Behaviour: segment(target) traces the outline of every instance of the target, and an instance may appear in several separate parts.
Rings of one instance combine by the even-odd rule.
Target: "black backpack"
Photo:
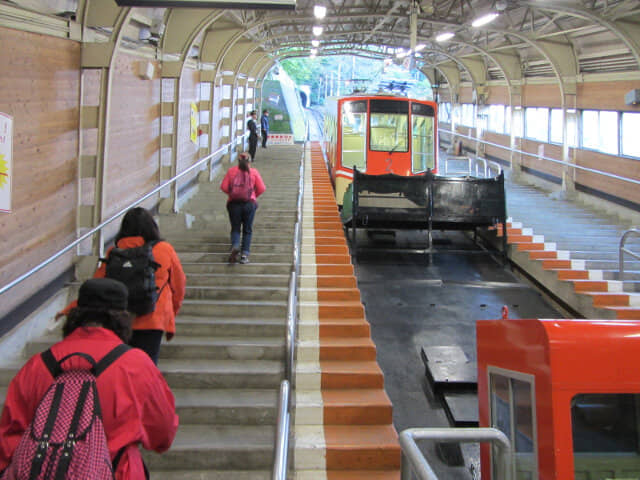
[[[149,242],[140,247],[123,249],[116,247],[110,251],[108,258],[102,260],[106,265],[106,277],[122,282],[128,287],[128,306],[127,310],[139,316],[153,312],[160,293],[156,285],[155,272],[160,266],[154,259],[152,251],[153,247],[157,242]]]

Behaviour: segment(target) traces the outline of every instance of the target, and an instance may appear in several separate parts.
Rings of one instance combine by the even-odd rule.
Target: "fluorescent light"
[[[477,18],[477,19],[472,22],[472,26],[475,27],[479,27],[487,24],[494,20],[494,19],[498,17],[499,13],[492,12]]]
[[[327,8],[325,6],[319,5],[315,5],[314,8],[314,16],[318,19],[323,19],[326,15]]]
[[[422,51],[425,47],[426,49],[426,45],[424,44],[418,44],[420,45],[416,45],[415,50],[417,52]]]
[[[315,40],[315,39],[311,41],[311,43],[313,47],[319,47],[320,43],[319,40]]]
[[[436,41],[439,42],[443,42],[448,40],[454,37],[456,35],[452,32],[445,32],[440,34],[436,37]]]
[[[323,27],[321,26],[313,26],[312,30],[314,35],[316,36],[320,36],[321,35],[323,31]]]
[[[317,50],[316,48],[313,48],[309,51],[312,53],[310,54],[315,56],[317,54]]]

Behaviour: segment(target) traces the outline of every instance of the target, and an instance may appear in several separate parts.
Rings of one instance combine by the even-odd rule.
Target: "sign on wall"
[[[293,134],[272,134],[270,133],[268,137],[268,141],[270,145],[290,145],[294,144]]]
[[[12,164],[12,132],[13,118],[5,113],[0,112],[0,212],[11,212],[11,186]]]
[[[196,144],[198,143],[198,112],[196,104],[193,102],[191,102],[190,130],[190,138],[193,143]]]

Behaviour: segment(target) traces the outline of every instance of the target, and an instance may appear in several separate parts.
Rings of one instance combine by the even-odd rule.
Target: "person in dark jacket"
[[[268,110],[264,109],[261,118],[261,125],[262,147],[266,149],[268,136],[269,128],[269,114]]]
[[[132,347],[98,376],[96,381],[109,453],[112,461],[120,454],[114,476],[115,480],[141,480],[145,478],[145,470],[139,446],[161,453],[169,449],[175,437],[179,420],[175,410],[175,399],[163,376],[146,353]],[[98,362],[115,347],[129,339],[133,315],[126,311],[128,296],[126,285],[113,279],[95,278],[85,281],[80,288],[77,306],[70,311],[63,327],[63,340],[53,345],[51,351],[57,360],[76,352],[87,354]],[[39,402],[54,380],[41,355],[37,353],[24,365],[9,385],[0,421],[0,473],[9,465],[22,436],[34,417]],[[63,370],[92,367],[86,359],[74,356],[62,363]]]
[[[186,279],[182,266],[177,254],[171,244],[161,239],[158,225],[151,214],[145,209],[141,207],[136,207],[129,210],[122,219],[120,229],[116,235],[115,240],[116,247],[124,249],[138,247],[150,242],[155,242],[152,249],[154,259],[160,266],[155,272],[155,278],[159,296],[153,312],[136,317],[133,323],[133,332],[129,345],[143,350],[148,353],[154,363],[158,363],[159,352],[163,333],[168,341],[172,339],[176,331],[175,318],[182,304],[185,295]],[[106,263],[102,262],[93,277],[100,278],[106,276]],[[76,305],[73,301],[68,307],[58,315],[63,315]],[[107,251],[107,259],[112,248]]]
[[[255,159],[255,155],[257,147],[258,140],[257,125],[256,121],[257,117],[257,112],[254,110],[250,112],[250,117],[247,123],[247,128],[249,131],[249,148],[248,150],[252,163]]]
[[[227,172],[221,184],[221,190],[229,196],[227,206],[231,227],[231,252],[228,260],[230,264],[236,263],[240,254],[239,263],[244,264],[248,263],[252,236],[252,226],[257,204],[257,198],[267,189],[257,169],[250,167],[247,152],[239,155],[238,165],[230,168]],[[250,196],[248,201],[232,199],[234,185],[246,182],[250,182]],[[242,243],[240,243],[241,230],[242,228]]]

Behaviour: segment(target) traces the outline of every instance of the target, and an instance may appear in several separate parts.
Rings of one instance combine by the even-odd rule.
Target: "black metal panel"
[[[463,350],[457,345],[452,346],[430,346],[421,348],[421,355],[425,368],[425,373],[431,384],[434,391],[440,393],[444,391],[459,390],[463,390],[472,392],[477,390],[477,363],[469,361]]]
[[[457,392],[445,393],[443,396],[443,403],[445,412],[451,425],[456,428],[475,427],[479,427],[479,419],[477,394],[473,393]]]

